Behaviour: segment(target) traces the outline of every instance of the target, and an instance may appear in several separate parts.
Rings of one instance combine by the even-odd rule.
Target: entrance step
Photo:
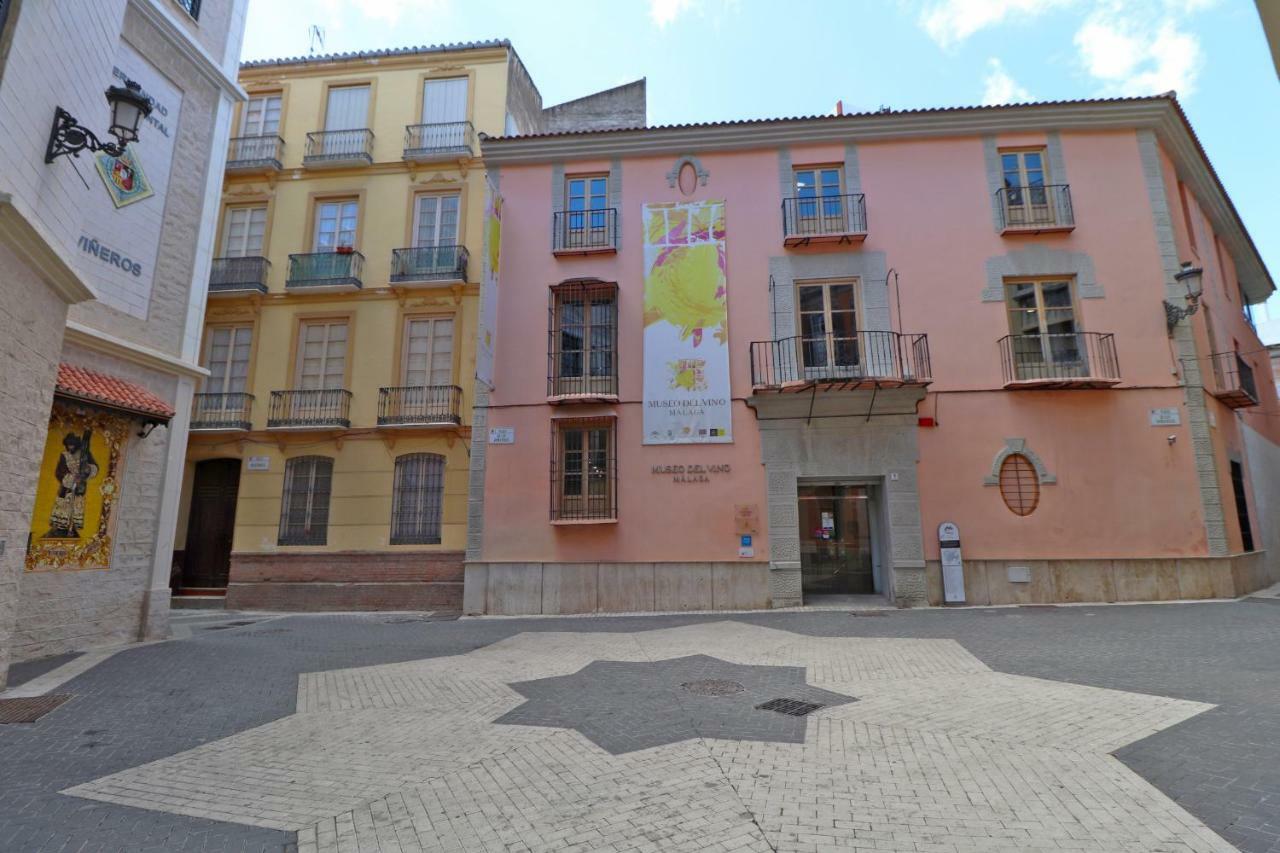
[[[225,597],[221,595],[171,595],[171,610],[225,610]]]

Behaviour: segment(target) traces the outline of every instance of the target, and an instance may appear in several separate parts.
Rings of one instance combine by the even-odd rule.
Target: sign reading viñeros
[[[732,443],[732,416],[727,329],[727,288],[724,201],[702,201],[646,204],[643,210],[644,239],[643,444],[651,444]]]

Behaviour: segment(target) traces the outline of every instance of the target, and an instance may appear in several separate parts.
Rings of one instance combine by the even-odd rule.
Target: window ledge
[[[550,522],[552,526],[562,526],[566,527],[581,526],[608,525],[619,523],[615,516],[614,518],[596,519],[555,519]]]
[[[614,393],[589,393],[580,393],[552,395],[547,396],[547,403],[552,405],[569,403],[602,404],[615,404],[619,402],[619,396]]]

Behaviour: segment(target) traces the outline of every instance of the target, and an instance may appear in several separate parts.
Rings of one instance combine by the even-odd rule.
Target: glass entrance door
[[[873,533],[870,489],[866,486],[852,485],[803,485],[799,485],[799,517],[803,594],[875,594]]]

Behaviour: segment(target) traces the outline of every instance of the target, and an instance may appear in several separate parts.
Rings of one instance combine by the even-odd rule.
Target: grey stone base
[[[613,563],[508,563],[472,561],[465,564],[463,609],[466,614],[515,615],[592,613],[599,612],[664,612],[686,610],[735,610],[770,608],[771,584],[768,564],[756,562]]]
[[[892,588],[894,601],[900,607],[922,606],[929,603],[927,588],[926,569],[923,563],[918,566],[910,566],[894,565],[893,570],[893,584]]]
[[[797,607],[803,605],[801,566],[797,564],[776,562],[770,566],[769,579],[769,584],[772,608]]]

